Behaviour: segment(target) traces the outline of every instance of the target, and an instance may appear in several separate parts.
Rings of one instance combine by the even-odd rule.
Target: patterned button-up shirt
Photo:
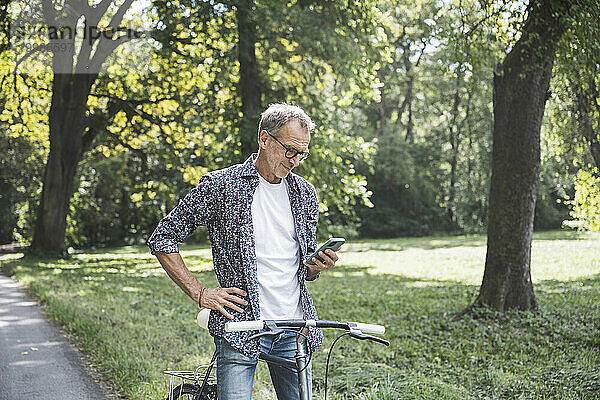
[[[239,287],[247,292],[249,303],[241,313],[228,309],[234,317],[233,321],[254,320],[259,319],[260,314],[254,232],[251,211],[252,200],[259,181],[258,174],[254,162],[257,154],[253,154],[245,163],[209,173],[202,177],[198,185],[190,191],[168,215],[162,219],[148,241],[152,254],[156,252],[173,253],[178,252],[178,242],[182,242],[200,225],[207,226],[211,243],[214,268],[220,287]],[[290,173],[286,178],[289,188],[289,198],[301,255],[299,260],[305,260],[316,248],[316,234],[318,214],[318,201],[314,187],[300,176]],[[211,310],[208,326],[211,334],[222,337],[233,347],[251,357],[259,357],[259,339],[249,340],[249,336],[256,332],[249,331],[237,332],[225,332],[224,325],[230,320],[217,311]],[[307,278],[307,267],[300,261],[297,272],[300,288],[300,300],[305,319],[317,319],[317,313],[311,297],[305,285]],[[308,342],[312,351],[316,351],[324,339],[320,329],[310,328]]]

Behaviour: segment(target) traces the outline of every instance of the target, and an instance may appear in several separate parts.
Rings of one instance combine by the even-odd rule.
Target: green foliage
[[[575,190],[575,198],[569,202],[573,207],[571,215],[578,223],[580,229],[600,232],[600,179],[598,176],[598,168],[594,168],[593,171],[579,170],[576,177]]]
[[[291,7],[284,14],[270,3],[256,3],[254,20],[261,21],[257,49],[258,66],[265,104],[278,101],[297,102],[312,116],[318,126],[311,143],[311,158],[297,171],[316,185],[321,203],[320,235],[327,236],[334,225],[352,225],[356,220],[355,206],[368,202],[365,178],[356,172],[354,165],[357,161],[367,163],[370,153],[368,144],[362,139],[346,132],[350,125],[331,98],[346,99],[355,95],[369,96],[373,66],[364,60],[365,53],[347,43],[354,35],[348,24],[360,27],[355,39],[359,45],[370,38],[367,2],[346,9],[334,2],[326,10],[317,3]],[[196,8],[194,2],[154,2],[154,16],[159,30],[154,35],[160,46],[157,50],[156,74],[142,77],[142,84],[131,87],[121,82],[123,94],[160,87],[165,91],[160,97],[171,97],[174,107],[165,118],[161,118],[145,137],[152,141],[138,141],[134,147],[144,152],[152,164],[157,158],[162,165],[180,170],[185,180],[193,184],[204,172],[244,161],[250,154],[240,154],[240,136],[254,133],[240,132],[239,64],[237,58],[235,4],[212,5],[205,3]],[[119,142],[124,143],[131,134],[146,129],[131,124],[134,113],[125,112],[118,127]],[[156,115],[153,104],[143,105],[145,115]],[[346,87],[335,82],[340,73],[347,74]],[[166,190],[172,184],[155,177]],[[317,19],[323,22],[317,30],[311,22]],[[173,69],[179,78],[164,80],[165,76],[173,75]],[[341,25],[341,16],[348,22]],[[158,175],[168,175],[157,170]]]
[[[574,191],[571,173],[567,165],[569,160],[562,158],[555,150],[551,149],[546,137],[544,137],[542,147],[542,169],[540,175],[540,181],[538,185],[534,223],[534,230],[551,229],[555,229],[562,226],[564,221],[568,219],[570,210],[568,199],[572,198]]]
[[[44,138],[44,111],[47,105],[39,98],[40,94],[38,90],[27,86],[28,80],[9,74],[9,63],[10,51],[6,50],[0,53],[0,150],[0,209],[0,243],[7,243],[15,241],[28,241],[33,231],[33,218],[38,200],[44,168],[43,161],[47,153],[47,142]],[[27,91],[31,97],[25,99],[19,90]],[[2,34],[0,32],[0,40],[4,40]]]
[[[379,99],[370,103],[366,111],[373,135],[379,141],[374,173],[368,176],[369,187],[373,192],[374,210],[363,210],[370,218],[363,220],[365,234],[378,236],[421,235],[436,231],[461,230],[467,232],[482,232],[486,227],[492,119],[492,90],[490,78],[494,64],[502,57],[506,44],[495,36],[500,30],[494,24],[504,5],[483,5],[476,3],[453,2],[442,4],[422,1],[404,4],[382,2],[382,26],[388,38],[388,59],[381,59],[378,77],[381,83]]]
[[[362,321],[385,324],[390,347],[344,338],[336,346],[331,360],[328,398],[335,399],[514,399],[596,399],[600,393],[599,378],[600,356],[596,350],[600,344],[597,329],[600,319],[597,299],[600,294],[600,280],[597,264],[600,254],[598,235],[556,231],[535,234],[532,246],[532,273],[539,305],[536,311],[498,314],[490,310],[478,310],[474,316],[455,322],[451,317],[475,298],[480,283],[486,245],[484,236],[447,236],[350,242],[342,248],[340,264],[309,285],[321,318]],[[105,377],[116,384],[121,394],[131,399],[160,399],[165,397],[168,381],[161,371],[169,369],[191,369],[209,360],[214,348],[210,336],[195,325],[196,306],[166,275],[145,247],[122,247],[101,251],[76,252],[70,260],[57,261],[9,255],[0,261],[2,270],[27,284],[40,299],[49,316],[65,329],[93,360]],[[200,281],[208,285],[216,285],[208,247],[182,246],[182,255]],[[322,397],[326,353],[336,335],[328,332],[324,345],[313,357],[313,375],[317,399]],[[261,362],[254,390],[256,399],[275,398],[268,372]]]
[[[155,228],[158,220],[168,213],[191,188],[190,184],[177,168],[172,167],[165,170],[163,166],[156,164],[148,166],[144,158],[132,151],[124,151],[108,157],[100,151],[93,151],[80,166],[77,182],[78,190],[74,195],[71,205],[71,211],[68,217],[67,241],[68,245],[78,248],[94,246],[109,246],[144,243]],[[198,242],[207,242],[207,229],[199,228],[188,240]],[[155,176],[161,176],[163,180],[156,180]],[[195,177],[189,176],[188,180],[193,181]]]
[[[8,135],[6,130],[0,128],[0,146],[3,150],[0,154],[0,240],[1,244],[24,240],[31,235],[33,226],[33,212],[37,206],[37,198],[41,188],[40,176],[43,170],[41,159],[44,153],[44,149],[40,149],[36,143],[32,143],[24,137],[19,136],[15,137]]]
[[[318,124],[311,143],[311,156],[297,171],[316,185],[321,205],[319,235],[372,236],[424,235],[436,231],[482,232],[486,229],[491,146],[493,69],[515,42],[525,15],[525,3],[457,1],[444,2],[418,1],[302,1],[255,0],[251,18],[257,26],[256,54],[262,107],[279,100],[301,105]],[[242,118],[236,1],[154,0],[143,14],[134,14],[128,23],[150,30],[149,54],[124,45],[117,48],[94,84],[88,103],[87,148],[78,174],[68,220],[68,244],[77,247],[143,242],[156,223],[206,172],[245,160],[250,154],[241,154],[241,136],[251,137],[258,122]],[[597,4],[582,2],[567,16],[573,23],[560,45],[543,132],[542,172],[536,211],[536,229],[557,228],[567,215],[579,166],[594,162],[580,124],[589,119],[593,132],[599,132],[598,87]],[[3,240],[29,240],[48,147],[48,114],[51,97],[52,74],[13,75],[14,55],[7,45],[5,25],[1,25],[0,120],[4,143],[20,151],[1,154],[3,185],[2,216]],[[573,16],[586,9],[585,19]],[[587,103],[586,116],[580,109]]]
[[[438,204],[435,197],[436,191],[431,182],[430,171],[426,171],[419,168],[420,157],[425,157],[428,151],[426,146],[406,143],[403,138],[392,135],[386,135],[378,143],[378,151],[375,161],[375,173],[368,175],[369,188],[374,192],[372,200],[375,205],[373,208],[366,208],[361,211],[361,235],[368,237],[421,236],[437,231],[452,230],[444,211]]]
[[[594,39],[600,32],[600,5],[596,2],[577,1],[573,3],[569,14],[565,16],[569,21],[569,29],[559,45],[552,85],[552,95],[549,101],[549,109],[543,134],[543,148],[546,155],[543,159],[553,164],[550,168],[542,167],[548,170],[554,170],[554,187],[567,189],[559,192],[556,200],[570,207],[570,215],[576,220],[564,222],[567,225],[589,230],[598,230],[598,186],[597,175],[600,159],[600,80],[598,60],[600,56],[600,44]]]
[[[79,170],[69,214],[67,240],[74,247],[143,241],[158,221],[206,172],[242,161],[250,154],[240,154],[240,117],[239,72],[235,2],[219,4],[190,1],[163,2],[155,1],[144,18],[154,26],[151,58],[144,59],[129,47],[119,47],[95,82],[88,103],[87,152]],[[350,124],[336,105],[322,95],[325,91],[341,102],[372,96],[375,65],[368,58],[374,51],[371,45],[381,39],[373,29],[371,3],[365,1],[348,7],[342,2],[333,2],[324,8],[319,1],[287,8],[284,3],[258,2],[253,19],[261,22],[257,56],[265,104],[276,101],[296,102],[308,111],[320,127],[313,138],[312,158],[300,171],[318,186],[322,207],[321,227],[346,226],[349,235],[357,218],[354,209],[357,204],[369,204],[365,178],[354,170],[354,162],[368,163],[369,145],[361,138],[348,133]],[[10,76],[15,59],[6,54],[2,84],[12,84],[11,103],[4,110],[3,119],[13,129],[34,142],[47,144],[47,121],[51,76]],[[348,77],[342,85],[337,82],[341,73]],[[135,64],[143,64],[145,68],[131,69]],[[316,30],[314,20],[323,23]],[[327,235],[325,227],[319,234]]]

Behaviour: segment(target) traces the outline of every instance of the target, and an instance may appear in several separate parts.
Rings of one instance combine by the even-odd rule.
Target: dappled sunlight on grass
[[[340,253],[341,263],[339,268],[349,265],[362,265],[370,267],[370,273],[383,273],[400,274],[416,278],[446,280],[472,284],[480,284],[483,276],[486,250],[484,236],[458,236],[441,239],[421,238],[411,239],[389,239],[345,244]],[[583,278],[600,270],[600,235],[573,232],[545,232],[535,234],[532,246],[532,280],[536,282],[552,278],[569,280]]]
[[[418,287],[416,288],[425,287],[442,287],[445,285],[441,282],[431,281],[416,281],[414,282],[410,282],[405,285],[408,287]]]
[[[429,250],[410,248],[400,252],[370,250],[363,252],[344,251],[340,253],[341,263],[340,268],[347,264],[369,266],[371,273],[401,274],[409,277],[429,279],[449,280],[474,284],[478,281],[480,282],[483,275],[483,264],[485,257],[485,247],[455,247],[453,248],[440,248]]]
[[[420,249],[429,250],[439,248],[445,248],[462,246],[467,247],[473,246],[477,247],[485,244],[486,239],[486,235],[464,235],[460,236],[448,236],[412,238],[381,239],[367,240],[360,240],[344,244],[343,248],[355,252],[372,250],[391,251],[401,251],[411,249]]]
[[[332,357],[330,383],[337,394],[330,397],[393,400],[413,398],[449,399],[458,398],[594,399],[600,397],[600,364],[598,328],[600,324],[600,244],[596,236],[578,235],[571,232],[551,232],[536,236],[533,246],[532,275],[540,308],[532,312],[511,312],[503,316],[484,310],[474,317],[453,323],[452,316],[473,301],[481,284],[485,255],[485,237],[476,236],[399,239],[352,243],[344,245],[340,264],[308,284],[321,318],[381,323],[387,326],[386,338],[392,343],[389,348],[362,341],[341,340]],[[57,320],[93,358],[108,379],[116,383],[125,395],[133,399],[160,399],[166,392],[167,381],[161,373],[167,369],[190,369],[209,360],[214,348],[211,337],[194,324],[197,307],[166,275],[154,257],[149,257],[147,249],[134,247],[96,252],[81,252],[66,260],[45,260],[11,255],[0,261],[3,270],[28,284],[40,298],[50,317]],[[181,254],[200,281],[209,286],[216,286],[209,247],[183,245]],[[327,331],[325,344],[314,356],[315,391],[322,390],[326,352],[335,336]],[[266,367],[260,365],[255,384],[255,399],[274,398]]]

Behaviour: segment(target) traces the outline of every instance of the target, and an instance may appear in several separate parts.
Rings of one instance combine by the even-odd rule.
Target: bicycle
[[[260,332],[253,335],[249,339],[257,338],[268,335],[277,336],[286,331],[293,331],[296,335],[296,349],[295,362],[287,359],[272,355],[260,353],[259,358],[267,363],[271,363],[291,369],[297,373],[300,393],[300,400],[310,400],[309,395],[307,373],[306,369],[310,362],[312,356],[309,352],[306,343],[309,327],[341,329],[347,331],[335,339],[329,351],[326,368],[324,389],[325,393],[325,400],[327,399],[327,379],[330,356],[337,341],[344,336],[349,336],[355,339],[364,340],[369,340],[389,346],[389,342],[383,339],[369,334],[385,334],[385,327],[381,325],[370,324],[355,322],[346,322],[322,320],[308,320],[290,319],[288,320],[268,320],[229,322],[225,323],[225,330],[229,332],[236,331],[255,330]],[[165,371],[166,374],[171,376],[168,400],[188,399],[193,400],[217,400],[216,385],[216,378],[212,372],[214,368],[216,356],[216,352],[208,365],[199,366],[195,371]],[[207,329],[208,315],[210,311],[205,309],[198,314],[197,321],[200,326]],[[173,387],[175,377],[182,379],[180,385]]]

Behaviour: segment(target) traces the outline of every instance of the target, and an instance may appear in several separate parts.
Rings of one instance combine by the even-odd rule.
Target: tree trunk
[[[385,87],[381,86],[378,90],[380,95],[380,102],[376,105],[378,116],[379,123],[378,128],[376,131],[376,137],[382,138],[385,133],[387,123],[385,95],[384,91]],[[383,73],[383,68],[381,68],[377,71],[377,75],[380,82],[385,84],[386,78]]]
[[[116,38],[101,36],[88,40],[83,40],[78,44],[79,49],[76,63],[74,57],[75,53],[75,36],[55,40],[50,44],[64,45],[66,52],[56,46],[52,47],[52,70],[54,70],[51,105],[49,115],[49,132],[50,150],[45,168],[42,194],[36,217],[35,230],[30,250],[35,253],[40,253],[52,256],[61,256],[65,254],[66,217],[73,192],[73,182],[78,164],[82,157],[84,145],[90,145],[95,132],[86,132],[88,125],[87,114],[87,102],[91,89],[106,58],[122,43],[130,39],[126,36]],[[113,2],[107,0],[100,2],[93,6],[77,0],[69,0],[63,3],[61,11],[54,8],[59,5],[50,0],[44,0],[40,3],[47,26],[59,26],[70,27],[74,32],[80,18],[84,17],[86,26],[95,26]],[[117,28],[134,0],[124,0],[110,18],[110,26]]]
[[[450,170],[450,183],[448,192],[447,211],[451,223],[454,223],[456,219],[455,214],[456,204],[456,174],[460,141],[459,137],[460,131],[458,124],[458,117],[460,101],[460,86],[461,78],[458,74],[456,82],[456,89],[453,102],[451,122],[449,128],[449,142],[451,147]]]
[[[241,149],[241,156],[240,161],[248,157],[251,152],[256,151],[257,147],[258,138],[256,130],[261,112],[261,91],[259,79],[259,72],[255,49],[257,39],[256,26],[251,16],[252,9],[254,6],[254,1],[239,1],[236,12],[238,27],[238,59],[240,67],[240,77],[239,86],[242,104],[241,109],[243,115],[239,125],[239,130]]]
[[[500,312],[513,308],[524,310],[534,308],[537,304],[531,280],[530,267],[534,212],[540,168],[540,130],[546,102],[555,54],[555,47],[566,29],[562,18],[568,5],[542,1],[532,1],[528,7],[528,16],[522,30],[522,35],[502,64],[497,67],[494,79],[494,120],[491,185],[490,189],[487,252],[484,275],[479,295],[473,306],[487,305]]]
[[[82,137],[85,130],[85,115],[88,97],[92,83],[96,80],[96,75],[83,74],[54,74],[52,100],[49,117],[50,150],[44,173],[44,181],[41,199],[37,212],[35,230],[31,247],[31,251],[54,256],[60,256],[65,254],[66,217],[73,192],[73,182],[77,167],[82,155]]]
[[[414,141],[414,132],[413,109],[413,103],[414,81],[414,75],[409,78],[407,93],[406,98],[408,110],[408,114],[406,126],[405,141],[412,144]]]
[[[415,75],[414,69],[419,63],[423,52],[422,50],[414,67],[410,59],[410,45],[403,45],[403,61],[406,72],[407,80],[407,87],[404,99],[399,109],[398,114],[397,124],[401,124],[403,115],[408,107],[408,114],[406,126],[405,141],[411,144],[414,140],[414,134],[413,130],[414,126],[413,115],[413,99]]]

